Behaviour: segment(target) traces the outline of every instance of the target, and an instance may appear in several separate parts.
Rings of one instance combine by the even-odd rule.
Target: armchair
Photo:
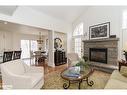
[[[68,61],[68,65],[71,66],[76,65],[76,64],[80,59],[77,53],[68,53],[67,56]]]
[[[42,87],[44,83],[44,71],[43,67],[39,67],[29,66],[24,63],[21,59],[17,59],[19,60],[15,60],[3,63],[2,65],[1,63],[1,67],[2,81],[2,85],[3,89],[38,89]]]

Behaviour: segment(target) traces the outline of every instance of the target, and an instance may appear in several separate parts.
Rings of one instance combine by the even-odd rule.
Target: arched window
[[[79,23],[81,24],[77,25],[75,29],[74,28],[73,36],[79,36],[83,35],[83,23]]]
[[[82,45],[82,41],[81,38],[83,34],[83,23],[80,23],[80,24],[75,27],[77,28],[75,28],[73,33],[74,43],[74,52],[78,54],[79,56],[80,58],[81,56],[81,51],[82,47],[81,49]]]

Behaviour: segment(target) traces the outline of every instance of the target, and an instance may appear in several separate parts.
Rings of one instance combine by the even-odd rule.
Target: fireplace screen
[[[107,48],[90,48],[89,51],[89,57],[90,61],[92,61],[104,63],[106,64],[107,62]]]

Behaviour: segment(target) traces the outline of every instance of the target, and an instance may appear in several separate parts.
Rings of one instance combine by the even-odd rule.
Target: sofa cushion
[[[120,72],[118,70],[114,70],[110,78],[110,79],[114,79],[122,81],[127,83],[127,77],[124,76],[120,74]]]
[[[127,77],[127,67],[123,66],[121,66],[120,74],[126,77]]]
[[[4,65],[4,68],[5,66],[7,70],[15,74],[23,74],[24,72],[24,68],[23,64],[22,64],[20,59],[16,60],[3,63],[2,65]]]
[[[30,76],[31,78],[31,86],[33,89],[35,85],[36,86],[38,82],[42,80],[43,78],[43,74],[41,73],[24,73],[24,76]]]
[[[108,83],[106,84],[105,89],[127,89],[127,83],[116,79],[109,79]]]

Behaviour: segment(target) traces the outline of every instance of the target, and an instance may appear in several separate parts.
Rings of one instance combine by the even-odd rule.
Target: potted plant
[[[84,56],[81,58],[83,58],[86,63],[88,61],[88,57]]]
[[[123,53],[124,51],[125,58],[127,62],[127,51],[124,50]]]
[[[78,63],[77,62],[76,66],[80,66],[81,70],[81,71],[85,69],[83,68],[87,68],[88,66],[88,65],[84,59],[80,59]]]

